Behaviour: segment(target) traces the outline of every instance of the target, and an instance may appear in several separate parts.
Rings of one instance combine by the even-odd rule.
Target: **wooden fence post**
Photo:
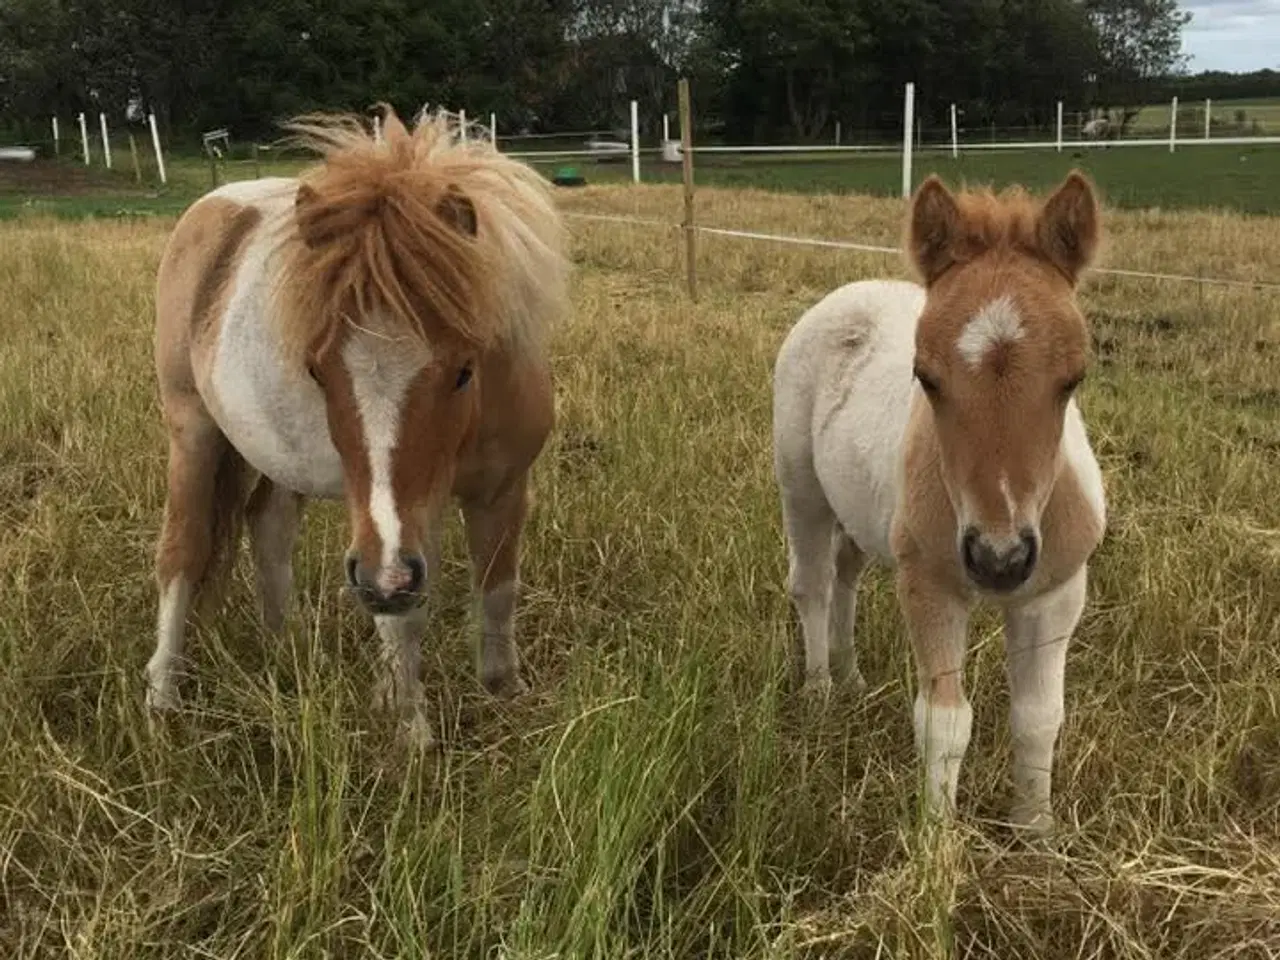
[[[696,235],[694,216],[693,143],[690,88],[688,78],[681,78],[678,89],[681,131],[683,180],[684,190],[684,211],[683,228],[685,236],[686,270],[688,288],[691,299],[697,301],[696,248]]]

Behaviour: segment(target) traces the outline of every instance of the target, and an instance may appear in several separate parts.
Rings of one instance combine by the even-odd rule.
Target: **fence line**
[[[902,248],[881,245],[742,230],[694,225],[692,229],[697,232],[712,235],[820,248],[898,255],[903,253]],[[1182,282],[1254,289],[1280,289],[1280,281],[1264,280],[1245,280],[1152,272],[1115,268],[1090,268],[1090,273],[1136,279],[1146,279],[1173,282]],[[568,218],[591,221],[664,228],[674,230],[684,229],[682,224],[654,218],[569,211],[564,214]]]

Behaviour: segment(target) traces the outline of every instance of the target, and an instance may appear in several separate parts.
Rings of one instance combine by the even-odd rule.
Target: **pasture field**
[[[1001,638],[989,613],[975,620],[968,677],[977,718],[953,830],[921,829],[911,728],[912,670],[888,576],[879,570],[862,587],[858,642],[867,695],[838,689],[825,707],[800,701],[770,440],[770,373],[777,345],[801,311],[841,282],[903,271],[895,258],[702,238],[700,301],[683,294],[677,232],[574,221],[575,308],[554,337],[559,426],[536,471],[518,630],[532,692],[505,705],[480,694],[469,649],[467,574],[459,529],[451,527],[425,669],[445,746],[438,756],[407,756],[368,703],[375,658],[373,627],[339,593],[346,516],[336,504],[310,507],[297,554],[297,602],[285,639],[267,640],[257,624],[244,556],[222,612],[193,630],[185,713],[152,731],[143,710],[143,668],[153,643],[152,549],[161,518],[165,450],[151,363],[152,290],[166,219],[78,222],[30,217],[0,226],[0,296],[8,323],[0,347],[0,949],[5,958],[599,957],[1262,958],[1280,954],[1280,294],[1091,277],[1083,294],[1097,355],[1081,399],[1110,493],[1109,533],[1092,567],[1092,595],[1068,661],[1068,712],[1056,764],[1057,843],[1023,847],[998,823],[1007,801],[1008,738]],[[1242,277],[1280,274],[1280,220],[1211,213],[1110,212],[1110,265]],[[705,222],[896,242],[902,201],[707,189],[698,195]],[[679,189],[591,187],[562,195],[573,209],[677,218]]]
[[[946,151],[928,150],[917,154],[912,168],[915,184],[934,171],[952,183],[1004,185],[1020,183],[1039,189],[1049,188],[1076,166],[1088,171],[1106,192],[1111,204],[1124,208],[1215,208],[1254,214],[1280,215],[1280,146],[1187,146],[1171,155],[1164,146],[1087,150],[1073,149],[1068,142],[1061,154],[1053,150],[965,151],[954,161]],[[87,170],[77,163],[41,164],[32,170],[17,164],[0,164],[0,221],[34,213],[65,217],[174,216],[212,184],[207,160],[177,156],[169,161],[170,184],[163,189],[135,184],[131,173],[109,173],[97,166]],[[695,176],[699,185],[809,194],[865,194],[897,198],[901,189],[901,160],[899,154],[814,154],[783,155],[697,155]],[[561,166],[575,166],[592,185],[630,183],[630,159],[599,164],[592,160],[534,160],[534,166],[549,177]],[[642,177],[646,183],[679,183],[680,166],[663,163],[651,152],[644,155]],[[263,175],[293,175],[303,166],[302,161],[264,160],[259,169]],[[239,160],[219,166],[220,182],[254,176],[250,162]]]

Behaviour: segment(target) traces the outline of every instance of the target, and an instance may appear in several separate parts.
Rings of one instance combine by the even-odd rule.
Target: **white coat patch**
[[[999,344],[1019,340],[1024,333],[1021,319],[1010,297],[1006,295],[993,300],[978,311],[965,326],[957,341],[957,349],[971,367],[979,367],[988,351]]]

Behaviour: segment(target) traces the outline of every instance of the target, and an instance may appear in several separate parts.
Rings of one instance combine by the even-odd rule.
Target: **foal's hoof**
[[[1056,831],[1056,822],[1052,811],[1046,803],[1017,803],[1012,808],[1009,818],[1010,823],[1016,833],[1029,840],[1047,840],[1052,838]]]
[[[148,682],[145,698],[145,704],[149,712],[153,714],[175,713],[180,708],[180,702],[175,685],[171,684],[154,685]]]

